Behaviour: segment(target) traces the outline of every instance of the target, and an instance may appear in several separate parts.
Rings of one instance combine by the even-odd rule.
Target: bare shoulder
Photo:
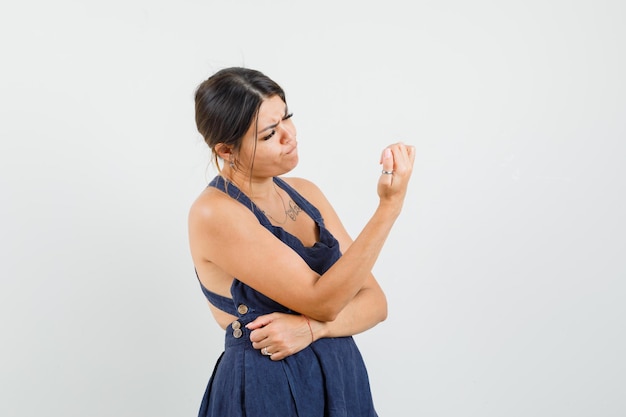
[[[244,234],[256,229],[258,223],[251,211],[239,202],[217,189],[210,187],[202,192],[192,204],[188,216],[188,230],[192,255],[197,260],[210,260],[221,255],[222,248],[218,242],[235,238],[240,234]]]
[[[214,224],[227,214],[240,213],[244,214],[247,210],[238,202],[219,190],[212,187],[207,187],[196,199],[192,204],[189,213],[189,221],[194,222],[209,223]]]
[[[297,191],[307,200],[316,206],[319,205],[325,205],[329,203],[320,188],[315,184],[307,179],[296,177],[280,177]]]

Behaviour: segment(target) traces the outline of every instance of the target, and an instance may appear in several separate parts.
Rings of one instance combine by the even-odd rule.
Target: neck
[[[282,225],[289,219],[295,221],[298,214],[302,209],[286,195],[284,197],[280,194],[285,192],[280,190],[274,182],[272,177],[266,177],[262,178],[256,177],[250,177],[230,168],[226,170],[222,170],[222,176],[233,184],[249,197],[256,206],[275,224]]]
[[[230,182],[232,183],[250,198],[253,200],[265,200],[270,198],[274,193],[274,183],[272,177],[257,177],[251,176],[246,173],[225,166],[222,170],[221,175]]]

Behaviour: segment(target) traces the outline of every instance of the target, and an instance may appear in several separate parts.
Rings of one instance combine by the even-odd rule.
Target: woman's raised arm
[[[336,263],[321,276],[310,269],[303,259],[290,248],[278,240],[252,216],[247,208],[239,204],[232,204],[228,197],[212,199],[211,204],[194,204],[190,213],[190,236],[193,242],[192,253],[195,261],[204,259],[215,264],[230,275],[285,306],[319,321],[326,322],[335,320],[340,313],[355,297],[364,286],[387,237],[402,208],[415,157],[413,147],[400,143],[385,148],[381,159],[383,170],[394,174],[381,174],[377,188],[380,201],[376,211],[359,235]]]

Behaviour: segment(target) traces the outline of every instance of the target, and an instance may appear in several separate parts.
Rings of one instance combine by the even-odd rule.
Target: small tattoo
[[[291,200],[289,200],[289,208],[286,212],[286,213],[292,221],[295,221],[297,216],[302,210],[296,203]]]

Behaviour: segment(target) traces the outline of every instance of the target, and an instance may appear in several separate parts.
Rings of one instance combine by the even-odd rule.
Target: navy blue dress
[[[361,355],[352,337],[330,338],[319,339],[300,352],[279,361],[273,361],[253,348],[249,338],[250,332],[244,327],[259,316],[275,312],[298,314],[234,278],[231,288],[232,299],[214,293],[201,286],[206,298],[218,308],[239,318],[225,331],[225,350],[218,360],[205,392],[199,413],[201,417],[376,417],[370,390],[368,375]],[[274,178],[275,183],[289,194],[292,200],[315,221],[319,228],[319,240],[313,247],[305,247],[300,240],[277,226],[272,225],[267,217],[233,184],[218,176],[208,185],[220,189],[252,210],[261,224],[300,255],[312,269],[321,275],[331,267],[341,255],[338,242],[326,228],[318,210],[280,178]]]

